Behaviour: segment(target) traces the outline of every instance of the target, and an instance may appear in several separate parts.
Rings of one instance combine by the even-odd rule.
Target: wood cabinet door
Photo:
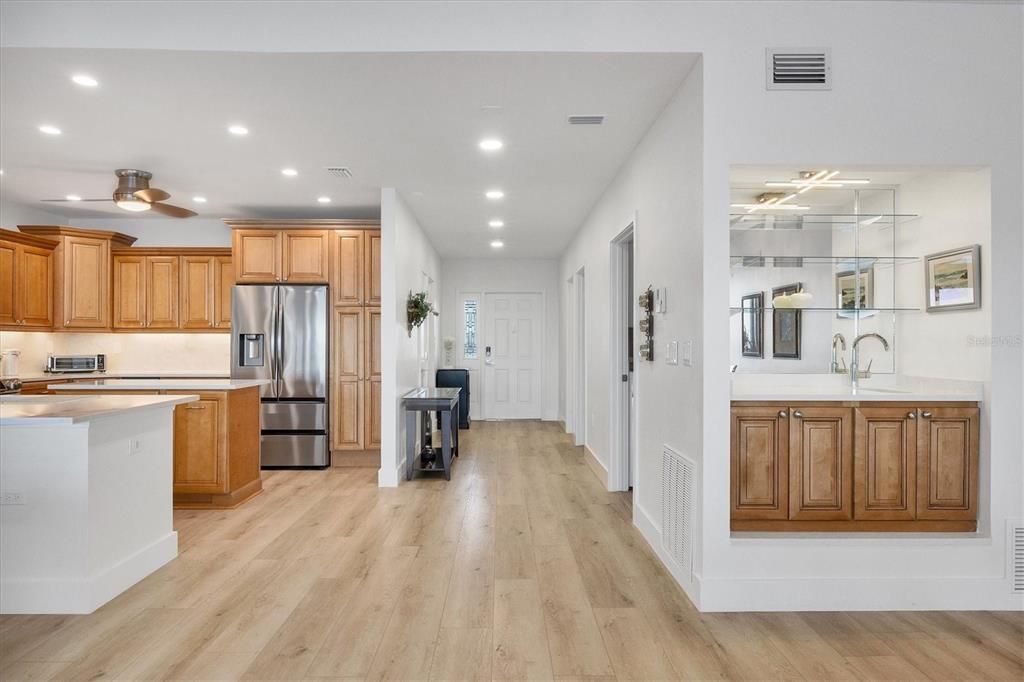
[[[364,370],[363,366],[364,312],[362,308],[339,308],[334,311],[334,335],[331,368],[333,376],[332,387],[333,417],[331,427],[332,450],[360,450],[364,447],[363,432],[364,422],[363,405],[364,396],[363,386]]]
[[[214,260],[214,328],[231,330],[232,288],[235,282],[235,273],[232,256],[216,256]]]
[[[179,258],[175,256],[148,256],[146,260],[147,275],[146,280],[146,327],[154,329],[179,329]]]
[[[19,296],[18,289],[18,280],[19,274],[17,270],[18,253],[19,249],[17,244],[5,242],[0,242],[0,325],[7,326],[17,326],[20,321],[18,300]]]
[[[113,260],[113,327],[119,329],[138,329],[145,327],[146,317],[146,265],[144,256],[114,255]]]
[[[105,239],[72,236],[63,238],[63,289],[62,294],[63,310],[58,313],[63,315],[63,326],[69,328],[101,328],[110,326],[108,311],[110,306],[109,285],[110,242]]]
[[[365,444],[365,449],[381,449],[381,405],[382,399],[380,378],[371,378],[364,380],[365,390]]]
[[[215,394],[200,394],[200,401],[178,405],[174,414],[174,493],[222,493],[228,490],[226,447],[226,416],[224,398]]]
[[[975,407],[920,408],[918,419],[917,462],[917,518],[931,520],[973,520],[977,518],[979,431],[979,409]]]
[[[364,377],[369,378],[381,378],[381,312],[379,307],[373,308],[366,308],[366,329],[365,348],[366,360]]]
[[[365,302],[370,305],[381,305],[381,235],[380,230],[367,231],[364,239],[365,247]]]
[[[731,518],[736,519],[786,519],[788,515],[788,470],[789,446],[788,409],[766,406],[762,407],[733,407],[731,414]]]
[[[364,230],[335,230],[332,239],[332,279],[333,301],[335,306],[347,306],[362,305],[364,300]]]
[[[854,410],[854,518],[869,520],[912,520],[916,517],[917,411],[904,407],[861,407]]]
[[[21,325],[26,328],[53,328],[53,251],[28,245],[19,247],[18,270],[18,297]]]
[[[789,502],[790,506],[789,518],[793,520],[847,520],[852,518],[853,508],[853,428],[852,409],[848,407],[802,407],[791,409],[789,470],[790,478]]]
[[[283,263],[282,280],[289,283],[328,283],[329,248],[328,234],[327,230],[284,230],[283,235]]]
[[[236,281],[240,283],[273,283],[281,280],[281,233],[277,231],[256,229],[250,230],[240,229],[233,231],[233,245],[232,254],[235,271]]]
[[[213,257],[183,255],[180,259],[180,321],[182,329],[209,329],[214,327],[215,266]]]

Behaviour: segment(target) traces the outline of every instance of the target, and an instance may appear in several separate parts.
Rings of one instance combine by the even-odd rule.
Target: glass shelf
[[[915,214],[888,214],[882,213],[846,214],[822,214],[794,213],[780,214],[776,212],[750,213],[730,213],[730,229],[735,231],[758,230],[793,230],[798,229],[843,230],[873,228],[882,229],[916,220],[919,216]]]
[[[793,269],[808,266],[835,265],[837,271],[861,269],[872,265],[883,268],[920,262],[920,257],[859,256],[798,256],[764,255],[757,254],[753,255],[730,255],[730,267],[777,269]]]
[[[764,307],[760,307],[744,308],[736,306],[730,306],[730,313],[737,313],[746,310],[760,311],[764,312],[783,311],[824,312],[841,313],[852,317],[857,315],[864,316],[890,312],[894,313],[899,312],[920,312],[920,308],[906,307],[878,307],[857,309],[849,308],[822,307],[780,308],[775,308],[770,306]]]

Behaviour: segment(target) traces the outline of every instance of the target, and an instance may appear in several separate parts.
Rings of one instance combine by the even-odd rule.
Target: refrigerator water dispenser
[[[264,366],[264,349],[265,335],[262,333],[254,334],[240,334],[239,342],[239,347],[242,351],[239,361],[239,365],[245,367],[259,367]]]

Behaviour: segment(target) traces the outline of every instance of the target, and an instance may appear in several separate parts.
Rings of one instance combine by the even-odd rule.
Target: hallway
[[[0,676],[4,679],[154,678],[203,679],[549,679],[553,677],[602,679],[943,679],[1021,679],[1024,613],[901,613],[699,614],[631,526],[628,496],[605,492],[558,424],[537,422],[477,422],[463,434],[464,454],[456,464],[452,482],[426,478],[392,489],[377,489],[375,469],[265,472],[265,494],[235,511],[175,512],[181,556],[90,616],[0,616]]]

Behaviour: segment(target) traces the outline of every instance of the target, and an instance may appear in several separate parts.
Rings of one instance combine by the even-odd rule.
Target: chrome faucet
[[[845,338],[842,333],[835,333],[832,339],[831,360],[830,369],[831,373],[846,373],[845,359],[838,355],[837,344],[843,352],[847,346]],[[843,366],[840,369],[839,360],[841,358]]]
[[[875,338],[879,340],[886,351],[890,348],[888,341],[878,333],[865,333],[856,337],[852,344],[852,351],[851,364],[849,370],[851,378],[852,384],[854,391],[858,387],[860,378],[871,378],[870,369],[873,361],[869,363],[867,370],[863,371],[860,370],[859,353],[859,343],[866,338]]]

